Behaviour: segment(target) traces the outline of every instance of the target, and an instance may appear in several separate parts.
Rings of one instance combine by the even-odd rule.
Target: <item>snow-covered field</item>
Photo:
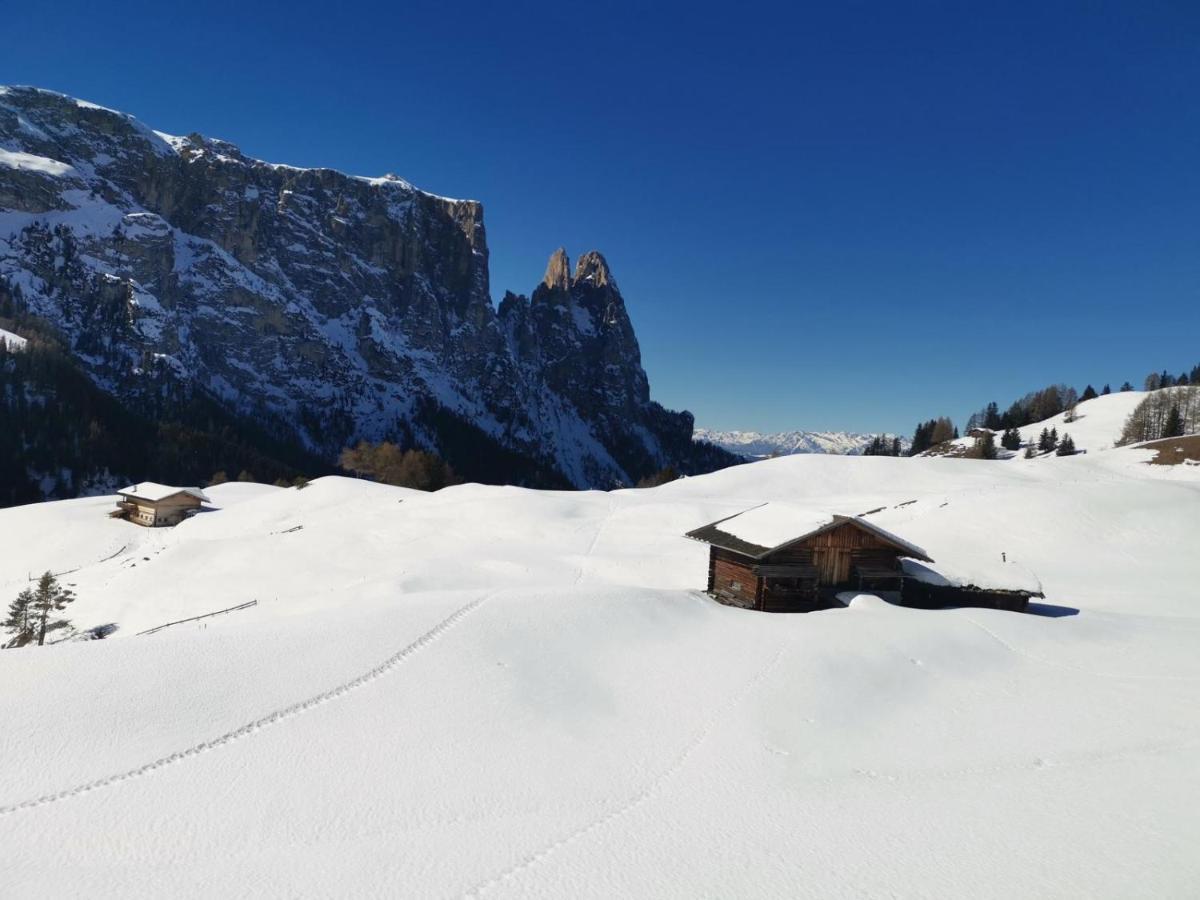
[[[0,652],[0,895],[20,896],[809,897],[1193,897],[1200,875],[1200,468],[1145,466],[1148,451],[1122,449],[1070,458],[1002,462],[791,455],[643,491],[557,493],[465,485],[429,495],[333,477],[300,490],[231,483],[210,489],[216,508],[172,529],[148,530],[106,518],[112,497],[0,510],[0,598],[7,602],[32,572],[61,571],[80,596],[71,611],[76,626],[120,625],[111,639]],[[914,611],[860,596],[846,610],[775,616],[723,607],[704,597],[707,551],[683,532],[767,500],[847,514],[864,513],[949,567],[994,566],[1002,553],[1041,578],[1049,616],[977,610]],[[256,599],[258,606],[136,638],[137,630]]]

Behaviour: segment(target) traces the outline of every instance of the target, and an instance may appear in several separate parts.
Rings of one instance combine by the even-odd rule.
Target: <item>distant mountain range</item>
[[[861,455],[877,433],[817,432],[799,430],[774,433],[733,430],[726,431],[698,428],[693,433],[694,440],[710,443],[728,451],[744,457],[753,458],[775,455],[810,454]],[[911,442],[906,438],[902,438],[902,445],[907,449]],[[889,439],[894,435],[886,434]]]

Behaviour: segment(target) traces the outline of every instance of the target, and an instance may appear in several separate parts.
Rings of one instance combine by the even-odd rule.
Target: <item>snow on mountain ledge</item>
[[[10,151],[0,148],[0,166],[37,172],[53,176],[59,176],[75,172],[71,165],[56,160],[27,153]]]

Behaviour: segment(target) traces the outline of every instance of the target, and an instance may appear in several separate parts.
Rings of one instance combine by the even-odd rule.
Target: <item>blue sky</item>
[[[533,289],[554,247],[605,252],[628,303],[656,399],[716,428],[911,430],[915,420],[948,413],[958,420],[992,398],[1003,404],[1049,382],[1118,384],[1164,366],[1176,371],[1200,362],[1200,8],[1195,2],[722,4],[326,3],[67,3],[5,9],[0,83],[37,84],[130,112],[162,131],[222,136],[263,159],[371,174],[395,172],[427,190],[484,202],[494,296]]]

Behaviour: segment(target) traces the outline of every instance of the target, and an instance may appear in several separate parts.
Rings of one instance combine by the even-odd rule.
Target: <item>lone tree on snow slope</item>
[[[2,623],[12,636],[5,647],[20,647],[35,642],[43,646],[48,632],[67,627],[70,622],[64,618],[56,618],[51,614],[62,610],[76,598],[69,588],[60,585],[53,574],[48,571],[40,577],[36,589],[24,589],[10,605],[8,618]]]

